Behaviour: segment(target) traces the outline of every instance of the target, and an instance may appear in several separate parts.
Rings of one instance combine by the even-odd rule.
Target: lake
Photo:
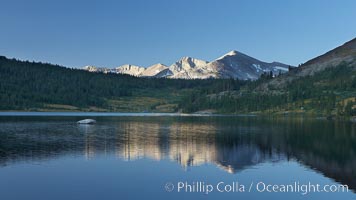
[[[102,199],[108,200],[131,199],[279,199],[356,199],[356,125],[348,122],[341,122],[304,118],[283,118],[273,119],[250,116],[232,116],[156,114],[53,113],[0,113],[0,199],[9,200],[25,200]],[[96,125],[79,125],[75,122],[85,118],[92,118],[98,120]]]

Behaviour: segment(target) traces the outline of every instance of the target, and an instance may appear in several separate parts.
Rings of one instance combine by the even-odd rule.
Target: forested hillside
[[[190,112],[205,111],[223,113],[305,113],[328,116],[338,115],[345,116],[351,116],[356,115],[356,73],[355,66],[345,62],[331,68],[316,73],[312,76],[305,76],[293,79],[285,88],[275,87],[275,84],[267,84],[274,79],[271,74],[264,74],[258,81],[242,81],[231,79],[218,79],[192,80],[157,78],[140,78],[128,75],[95,73],[77,69],[71,69],[55,65],[34,62],[22,61],[0,57],[0,110],[64,111],[104,111],[127,112]],[[267,91],[261,91],[260,85],[267,85]],[[293,76],[293,72],[284,77]]]
[[[297,68],[292,68],[288,73],[275,77],[265,74],[258,80],[247,84],[238,91],[226,91],[214,94],[206,95],[202,93],[196,93],[187,98],[189,103],[180,104],[184,111],[191,112],[207,109],[216,109],[220,112],[233,113],[280,113],[284,114],[295,113],[303,113],[333,117],[334,116],[356,116],[356,37],[344,44],[308,61]]]
[[[270,77],[264,77],[257,81],[247,84],[238,91],[223,92],[215,94],[207,95],[203,93],[196,93],[188,98],[186,102],[190,102],[190,104],[186,103],[182,104],[181,106],[185,112],[192,112],[207,109],[215,109],[225,113],[249,113],[253,112],[276,113],[302,113],[317,114],[327,116],[337,115],[348,116],[356,115],[356,73],[355,66],[346,63],[342,63],[336,67],[327,69],[310,76],[301,77],[288,83],[287,87],[283,88],[274,88],[274,85],[270,85],[267,93],[257,89],[259,85],[268,83]]]
[[[61,110],[114,111],[134,111],[138,112],[147,111],[155,111],[157,106],[161,106],[168,105],[169,109],[157,110],[173,112],[178,110],[177,105],[183,95],[188,95],[194,91],[207,91],[211,93],[228,90],[237,90],[243,82],[231,79],[214,80],[210,79],[204,80],[191,80],[147,78],[140,78],[127,75],[113,74],[93,73],[77,69],[71,69],[55,65],[35,62],[19,61],[15,59],[10,59],[0,56],[0,110]]]

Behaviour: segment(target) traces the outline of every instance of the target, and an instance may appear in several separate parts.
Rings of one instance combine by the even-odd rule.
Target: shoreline
[[[95,112],[75,111],[77,112],[69,111],[49,111],[51,112],[45,111],[47,112],[39,111],[0,111],[0,117],[5,117],[18,116],[20,117],[25,116],[23,117],[29,116],[27,117],[36,116],[50,116],[57,117],[55,116],[64,117],[88,116],[99,117],[111,117],[109,116],[116,117],[144,117],[165,116],[169,117],[170,116],[174,117],[177,116],[177,117],[182,116],[192,116],[192,117],[196,116],[200,117],[209,116],[238,116],[240,115],[220,114],[197,113],[165,113],[143,112]]]
[[[274,118],[305,118],[321,120],[336,121],[348,121],[356,124],[356,116],[328,116],[320,114],[297,113],[289,112],[288,114],[255,112],[256,113],[216,113],[218,112],[210,113],[206,112],[184,113],[177,112],[173,113],[153,112],[110,112],[76,111],[0,111],[0,117],[251,117]]]

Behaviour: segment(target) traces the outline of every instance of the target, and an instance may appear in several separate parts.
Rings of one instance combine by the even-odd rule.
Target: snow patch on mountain
[[[283,67],[275,66],[274,69],[285,71],[288,71],[290,69]]]
[[[228,56],[233,56],[237,54],[238,52],[234,50],[232,51],[231,51],[216,59],[214,60],[220,60]]]

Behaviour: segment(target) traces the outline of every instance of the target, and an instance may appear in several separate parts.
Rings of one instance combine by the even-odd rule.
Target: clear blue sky
[[[278,61],[294,65],[298,64],[323,53],[356,37],[356,0],[348,0],[213,0],[119,0],[115,1],[65,0],[52,1],[46,0],[1,0],[0,11],[0,55],[27,60],[43,61],[70,67],[81,67],[87,65],[113,67],[128,63],[143,66],[148,66],[159,62],[169,65],[185,55],[210,61],[232,50],[237,50],[264,61]]]

